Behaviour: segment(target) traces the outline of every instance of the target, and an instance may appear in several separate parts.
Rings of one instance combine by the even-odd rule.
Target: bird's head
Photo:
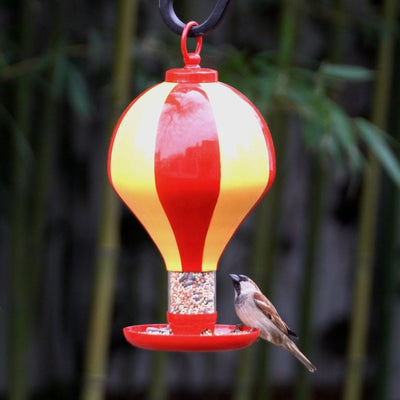
[[[235,291],[235,297],[239,296],[242,294],[246,294],[251,293],[258,289],[257,285],[249,278],[246,275],[230,274],[234,287]]]

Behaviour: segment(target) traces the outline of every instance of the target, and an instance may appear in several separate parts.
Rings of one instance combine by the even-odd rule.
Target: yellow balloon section
[[[169,271],[216,271],[219,258],[229,240],[243,220],[272,184],[275,174],[275,163],[273,146],[268,128],[263,118],[247,98],[231,87],[220,82],[202,83],[185,83],[163,82],[146,91],[132,102],[121,117],[115,129],[109,153],[109,178],[116,192],[142,223],[159,249]]]

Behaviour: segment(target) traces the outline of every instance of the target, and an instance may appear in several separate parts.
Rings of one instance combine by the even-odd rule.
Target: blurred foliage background
[[[245,273],[253,277],[270,297],[286,321],[300,336],[299,346],[319,368],[312,376],[285,352],[261,341],[244,351],[203,354],[150,352],[130,347],[123,338],[121,329],[128,325],[166,321],[166,275],[160,255],[142,227],[114,196],[106,178],[107,147],[116,120],[130,101],[148,87],[163,80],[165,69],[182,66],[179,38],[162,23],[156,0],[83,1],[5,0],[0,4],[0,212],[0,398],[12,400],[41,399],[292,399],[400,399],[398,336],[400,332],[399,270],[400,88],[396,73],[400,69],[399,10],[398,0],[232,0],[223,22],[203,41],[202,66],[219,69],[220,80],[239,89],[257,105],[269,124],[276,149],[278,175],[271,191],[239,229],[221,258],[217,276],[219,321],[234,324],[233,291],[227,273]],[[214,0],[173,2],[180,19],[203,21],[214,6]]]

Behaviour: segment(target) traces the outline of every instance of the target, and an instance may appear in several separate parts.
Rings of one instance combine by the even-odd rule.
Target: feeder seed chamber
[[[109,150],[108,167],[109,179],[117,194],[142,223],[162,254],[168,274],[168,302],[167,323],[130,326],[123,329],[128,343],[140,348],[155,350],[186,351],[211,351],[239,349],[249,346],[258,338],[259,330],[251,328],[217,324],[216,297],[216,273],[219,259],[226,245],[242,221],[269,189],[275,177],[275,161],[273,145],[268,126],[255,106],[242,94],[232,87],[218,81],[217,70],[200,67],[201,36],[196,37],[196,52],[188,53],[186,45],[189,30],[198,24],[192,21],[183,29],[180,41],[185,67],[166,70],[165,81],[154,86],[137,97],[126,109],[116,125]]]

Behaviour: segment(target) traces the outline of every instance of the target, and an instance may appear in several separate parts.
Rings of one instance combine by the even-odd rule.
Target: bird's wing
[[[277,328],[281,330],[285,334],[297,338],[297,336],[286,324],[279,315],[276,309],[270,301],[263,294],[259,292],[254,292],[254,300],[259,309],[272,321]]]

